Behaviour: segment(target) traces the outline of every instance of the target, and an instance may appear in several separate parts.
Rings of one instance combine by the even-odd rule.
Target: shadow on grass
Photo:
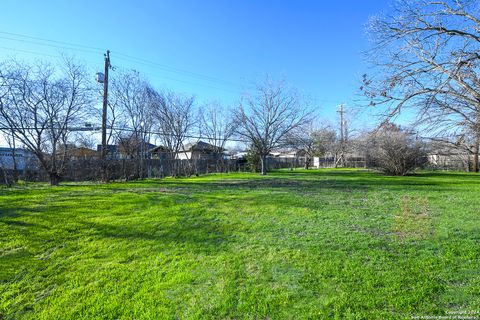
[[[168,245],[188,247],[195,250],[195,252],[217,252],[225,249],[228,243],[228,239],[218,222],[213,219],[197,216],[194,217],[185,215],[170,223],[151,222],[136,222],[132,225],[88,221],[84,220],[80,221],[79,232],[103,238],[118,240],[123,240],[141,243],[145,241],[161,246]]]
[[[130,242],[139,245],[146,241],[161,246],[169,245],[186,247],[199,252],[213,252],[223,250],[231,237],[227,237],[224,232],[225,227],[216,219],[189,211],[181,212],[174,211],[168,216],[162,213],[161,203],[156,201],[145,203],[135,197],[127,198],[118,203],[112,198],[112,208],[116,205],[129,207],[138,206],[139,210],[119,217],[112,213],[108,213],[108,208],[99,207],[98,211],[89,211],[77,210],[92,204],[88,196],[78,197],[77,203],[60,196],[56,199],[50,199],[47,205],[44,199],[31,200],[22,205],[20,203],[0,204],[0,228],[4,228],[10,234],[29,234],[29,243],[42,245],[46,233],[51,240],[64,243],[77,240],[85,236]],[[103,196],[108,200],[108,192]],[[53,235],[50,230],[56,230]],[[152,214],[144,214],[148,211]],[[158,208],[158,213],[154,210]]]
[[[11,227],[33,227],[37,226],[36,224],[22,221],[9,219],[10,220],[5,219],[1,219],[0,222],[1,223],[3,223]],[[20,216],[21,215],[16,215],[16,217]]]
[[[154,208],[160,209],[165,198],[175,205],[185,205],[204,200],[221,203],[236,201],[236,197],[227,197],[236,194],[240,196],[245,192],[252,190],[263,191],[253,203],[263,204],[278,201],[277,197],[265,197],[264,193],[271,191],[279,191],[308,196],[309,194],[324,191],[342,192],[367,191],[373,189],[386,189],[399,192],[440,191],[458,190],[457,185],[461,185],[467,188],[480,182],[479,175],[461,173],[421,172],[414,176],[400,177],[388,177],[371,171],[341,170],[317,170],[275,171],[266,177],[246,174],[244,178],[241,174],[223,175],[208,178],[147,180],[128,183],[115,183],[104,185],[80,186],[87,189],[54,189],[54,198],[49,187],[42,189],[33,189],[32,197],[27,198],[22,195],[28,190],[19,190],[22,196],[15,196],[12,201],[0,203],[0,227],[15,229],[20,233],[24,229],[36,229],[41,233],[43,228],[58,228],[60,232],[59,237],[66,241],[77,238],[83,234],[88,234],[111,239],[140,240],[153,241],[159,243],[185,245],[207,251],[221,250],[232,239],[226,234],[231,234],[220,221],[195,213],[176,212],[171,216],[167,216],[162,213],[145,216],[127,213],[128,220],[116,220],[115,214],[105,214],[106,219],[100,223],[91,217],[103,217],[103,212],[109,212],[108,205],[104,203],[95,213],[83,211],[82,206],[93,206],[97,199],[111,201],[111,206],[140,206],[138,213]],[[139,200],[134,194],[155,192],[160,195],[158,199],[152,198],[147,201]],[[132,194],[131,198],[120,195],[115,198],[109,198],[115,192],[127,192]],[[290,205],[301,206],[301,199],[293,200]],[[92,190],[100,193],[91,195]]]
[[[413,176],[402,176],[398,177],[386,176],[371,171],[331,171],[325,172],[321,170],[313,171],[305,172],[274,172],[270,175],[255,177],[251,179],[219,178],[215,180],[201,180],[197,181],[193,179],[185,180],[150,180],[146,182],[138,182],[140,193],[142,187],[153,187],[175,189],[180,193],[184,190],[202,192],[225,190],[252,190],[256,189],[275,190],[282,189],[293,192],[302,192],[312,190],[332,189],[336,191],[347,191],[385,188],[400,191],[423,191],[427,190],[434,191],[444,191],[453,190],[451,186],[460,185],[477,185],[480,181],[479,177],[459,174],[455,175],[440,173],[420,173]],[[112,187],[118,191],[133,189],[120,187]]]
[[[188,178],[149,179],[129,182],[114,182],[107,184],[81,184],[71,183],[65,184],[66,190],[81,187],[93,188],[104,191],[138,193],[157,192],[184,195],[194,192],[205,192],[216,191],[220,189],[230,190],[243,189],[284,189],[290,191],[297,191],[301,189],[320,190],[329,188],[339,191],[351,191],[357,189],[367,189],[390,188],[397,191],[421,191],[429,188],[433,191],[446,191],[457,185],[480,185],[480,175],[458,172],[421,172],[406,176],[387,176],[371,170],[357,169],[323,169],[297,170],[291,171],[285,170],[273,170],[266,176],[247,173],[217,174]]]

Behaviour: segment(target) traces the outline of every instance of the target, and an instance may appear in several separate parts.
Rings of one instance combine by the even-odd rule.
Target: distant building
[[[36,158],[34,154],[30,151],[26,149],[20,148],[15,149],[7,147],[0,147],[0,168],[7,170],[13,170],[16,164],[17,170],[22,171],[28,168],[36,168]]]
[[[89,148],[83,147],[67,147],[67,151],[61,150],[58,152],[63,155],[64,151],[67,157],[72,160],[81,160],[94,159],[99,158],[99,154],[100,153],[95,150]]]
[[[427,156],[429,164],[440,169],[457,170],[468,171],[473,169],[472,164],[473,160],[470,152],[463,148],[454,144],[445,142],[435,142],[430,145],[429,151]],[[469,148],[473,149],[473,145]]]
[[[149,154],[148,151],[156,147],[155,145],[151,144],[135,134],[131,134],[131,135],[127,137],[123,137],[118,140],[118,151],[121,159],[127,159],[134,158],[143,154],[143,158],[147,158]]]
[[[150,158],[153,159],[167,160],[173,158],[173,154],[171,150],[168,148],[164,146],[156,146],[158,147],[151,148],[148,152]]]
[[[239,151],[237,152],[233,152],[229,153],[229,158],[233,160],[247,159],[248,152],[244,151]]]
[[[224,153],[225,149],[217,147],[208,143],[201,141],[194,143],[189,143],[184,146],[183,150],[177,152],[175,158],[180,159],[206,160],[212,160],[221,159],[224,157]]]
[[[304,150],[275,150],[270,153],[269,156],[276,158],[296,159],[301,157],[305,157],[306,153]]]
[[[116,159],[120,158],[118,145],[107,145],[106,148],[106,158],[111,159]],[[103,145],[97,145],[97,151],[99,155],[101,154],[102,146]]]

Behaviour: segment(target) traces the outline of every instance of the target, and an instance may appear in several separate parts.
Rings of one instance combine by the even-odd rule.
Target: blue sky
[[[157,88],[164,87],[195,95],[199,103],[214,99],[227,104],[234,104],[249,87],[269,74],[276,78],[285,78],[309,97],[325,118],[335,119],[335,107],[343,101],[351,105],[356,97],[359,77],[366,71],[361,52],[369,47],[364,28],[369,17],[388,9],[388,0],[314,1],[207,1],[92,1],[59,1],[7,0],[2,2],[0,17],[0,60],[14,56],[26,59],[53,59],[61,53],[73,54],[87,64],[93,73],[103,69],[103,51],[110,48],[113,66],[135,69],[145,74]],[[62,43],[47,42],[32,38],[41,38],[58,41]],[[69,46],[64,43],[80,44],[86,47]],[[18,35],[34,37],[26,38]]]

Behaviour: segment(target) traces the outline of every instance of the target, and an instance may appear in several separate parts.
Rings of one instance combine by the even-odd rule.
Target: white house
[[[35,158],[32,152],[28,150],[19,148],[15,149],[7,147],[0,147],[0,168],[7,170],[13,170],[16,163],[17,170],[22,171],[26,168],[33,162]]]
[[[178,152],[175,157],[178,159],[183,159],[183,160],[187,159],[202,160],[212,160],[221,159],[223,156],[224,149],[216,147],[208,143],[201,141],[196,142],[198,143],[187,143],[184,147],[184,149]]]

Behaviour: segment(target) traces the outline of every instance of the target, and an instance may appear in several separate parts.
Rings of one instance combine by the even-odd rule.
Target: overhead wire
[[[0,36],[0,39],[2,39],[19,42],[27,43],[42,46],[50,47],[60,49],[64,49],[76,51],[81,51],[89,53],[98,53],[102,51],[94,51],[90,49],[85,49],[68,47],[57,45],[45,43],[22,39],[17,39],[8,37]]]
[[[229,81],[224,80],[214,77],[208,76],[201,74],[181,69],[168,66],[147,60],[139,58],[135,58],[135,57],[114,51],[111,52],[119,55],[118,59],[127,61],[134,62],[149,66],[155,67],[161,70],[174,73],[187,75],[188,76],[195,77],[204,80],[218,83],[233,86],[238,86],[240,84]]]
[[[96,47],[89,46],[61,41],[54,40],[43,38],[26,35],[15,33],[0,31],[0,34],[4,34],[12,36],[14,36],[31,39],[60,44],[66,45],[74,47],[78,47],[95,50],[102,51],[103,51],[103,49]]]
[[[26,50],[16,48],[12,48],[8,47],[0,46],[0,49],[8,50],[13,51],[19,52],[36,55],[39,56],[43,56],[55,58],[61,58],[61,56],[52,55],[48,54],[42,53]]]
[[[118,51],[110,51],[119,56],[118,59],[125,61],[152,67],[156,68],[163,71],[189,77],[222,85],[240,87],[240,84],[210,76],[181,69],[160,64],[155,62],[125,54]],[[15,33],[0,31],[0,34],[24,38],[22,39],[17,39],[9,37],[0,36],[0,39],[4,39],[8,40],[55,48],[69,50],[78,52],[93,53],[98,54],[104,51],[100,48],[66,42],[31,36]],[[186,82],[186,81],[164,76],[163,78],[185,83],[206,86],[220,90],[229,91],[227,90],[209,85],[195,83],[190,81]],[[25,50],[3,47],[3,49],[34,54],[34,52]],[[39,54],[40,55],[54,57],[53,55]],[[38,41],[50,42],[48,43],[43,43]]]
[[[158,79],[169,80],[178,82],[191,85],[196,85],[230,93],[238,94],[238,92],[224,88],[222,88],[208,84],[199,83],[175,78],[171,77],[152,73],[143,72],[141,73],[153,78]],[[59,55],[54,55],[43,53],[26,50],[1,46],[0,45],[0,49],[8,50],[18,52],[35,55],[37,56],[41,56],[60,59],[63,57]]]
[[[127,132],[135,133],[137,132],[154,135],[161,137],[173,137],[174,135],[162,133],[157,131],[151,130],[146,130],[129,128],[123,127],[124,128],[116,127],[109,127],[108,130],[120,131]],[[71,127],[66,129],[67,131],[74,132],[97,132],[101,131],[101,127]],[[186,139],[202,139],[211,140],[215,138],[202,135],[183,135],[182,137]],[[248,143],[249,141],[245,139],[219,137],[218,137],[217,136],[216,140],[222,140],[234,142],[239,142]],[[18,127],[12,131],[25,130],[35,130],[39,128],[34,127]],[[5,127],[0,127],[0,131],[4,130],[8,130],[11,132],[13,128]],[[55,130],[59,130],[61,128],[52,128]],[[49,130],[53,129],[48,127],[48,131]]]

